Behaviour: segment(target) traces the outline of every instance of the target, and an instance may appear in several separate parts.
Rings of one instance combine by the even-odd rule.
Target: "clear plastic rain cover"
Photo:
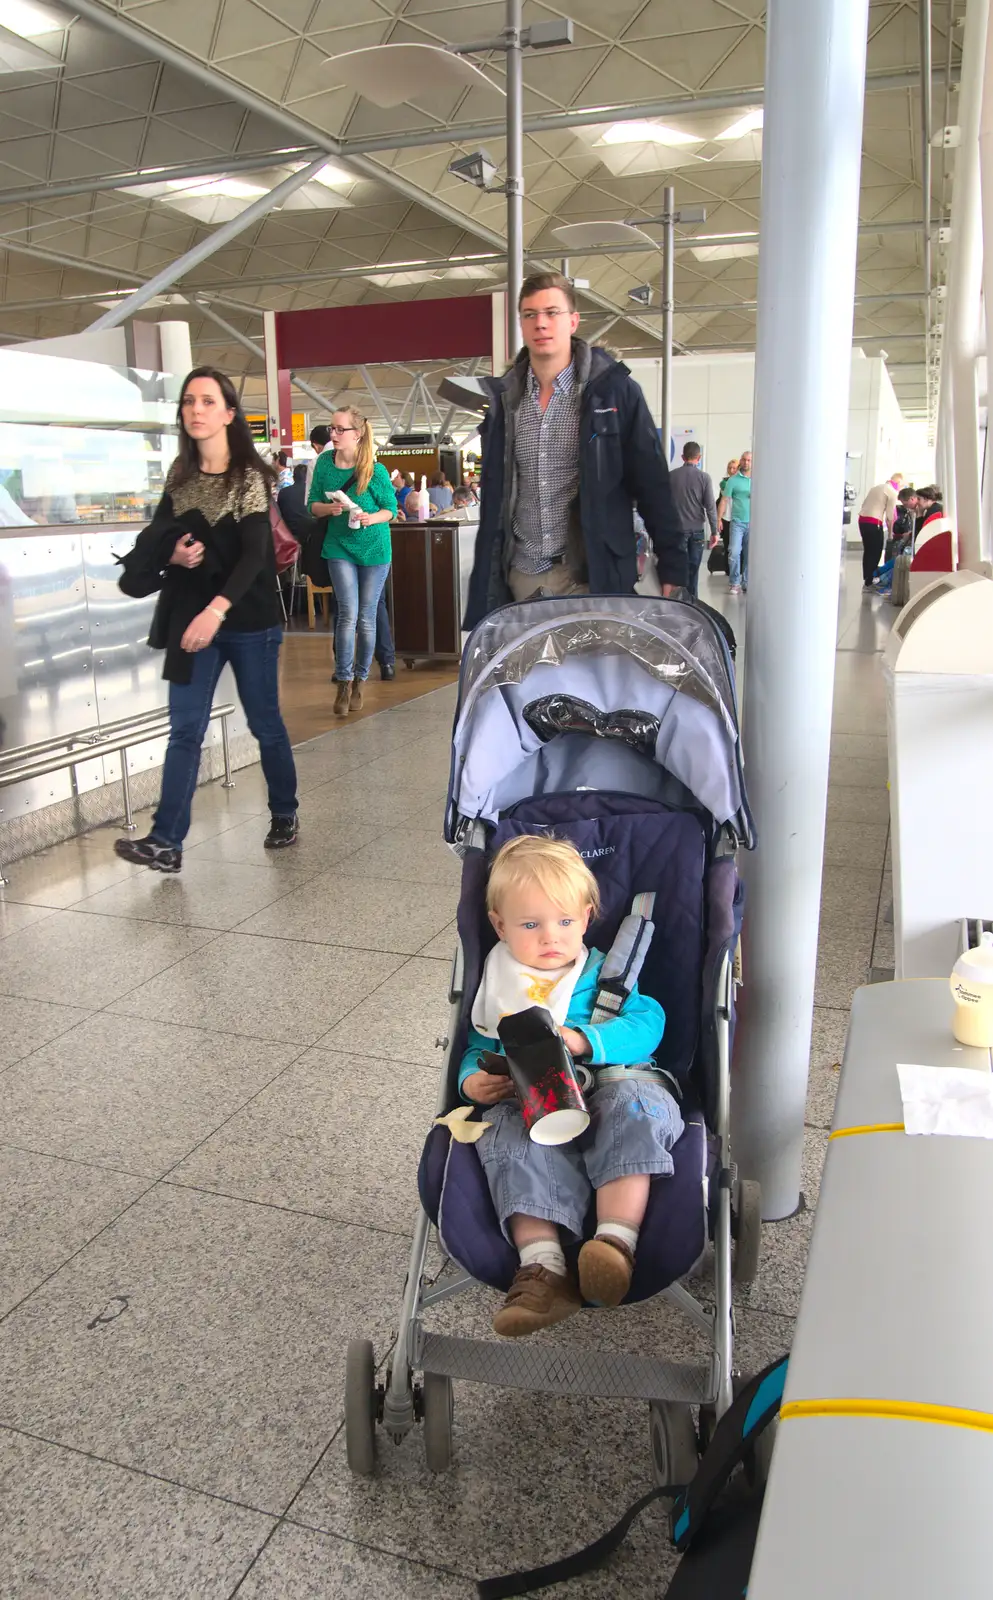
[[[710,618],[685,602],[639,597],[579,597],[523,603],[494,612],[472,633],[463,658],[459,713],[456,726],[451,801],[460,817],[492,821],[508,806],[529,796],[580,789],[609,789],[672,800],[675,788],[687,792],[720,823],[738,822],[740,836],[750,841],[751,829],[742,775],[733,676],[723,640]]]

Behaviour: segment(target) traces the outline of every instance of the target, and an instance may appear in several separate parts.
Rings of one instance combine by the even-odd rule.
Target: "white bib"
[[[565,1024],[574,989],[588,959],[588,950],[583,946],[575,962],[557,971],[535,969],[514,960],[505,942],[500,941],[487,957],[482,978],[471,1012],[472,1024],[478,1032],[489,1038],[498,1038],[498,1024],[502,1018],[538,1005],[548,1010],[557,1025]]]

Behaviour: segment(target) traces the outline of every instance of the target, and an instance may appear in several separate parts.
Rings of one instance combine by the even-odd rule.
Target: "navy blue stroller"
[[[757,1185],[737,1179],[730,1152],[730,1063],[735,985],[733,966],[741,924],[742,894],[734,852],[755,843],[743,779],[733,671],[726,641],[713,621],[693,605],[669,598],[579,597],[533,601],[500,609],[477,626],[463,652],[445,832],[463,862],[447,1056],[440,1083],[439,1117],[459,1106],[458,1072],[483,963],[496,938],[484,910],[488,863],[504,841],[515,834],[547,830],[574,843],[597,877],[603,904],[589,942],[612,954],[635,897],[654,894],[654,931],[637,981],[665,1010],[667,1026],[655,1060],[678,1088],[685,1130],[673,1151],[674,1174],[653,1179],[628,1301],[663,1294],[711,1336],[711,1359],[698,1367],[646,1355],[579,1349],[540,1340],[481,1340],[431,1333],[424,1320],[432,1304],[479,1282],[506,1291],[519,1263],[499,1226],[474,1144],[455,1141],[445,1125],[430,1128],[419,1168],[420,1205],[389,1378],[377,1389],[372,1344],[359,1338],[349,1343],[346,1377],[346,1443],[352,1471],[373,1472],[377,1422],[396,1442],[422,1421],[429,1468],[444,1471],[452,1459],[453,1378],[532,1391],[648,1400],[654,1468],[658,1483],[687,1482],[695,1470],[699,1445],[731,1404],[733,1391],[732,1281],[750,1281],[757,1271],[761,1212]],[[431,1224],[460,1277],[433,1289],[424,1282],[424,1265]],[[713,1243],[714,1309],[697,1301],[681,1281],[703,1258]],[[700,1435],[691,1408],[700,1407]]]

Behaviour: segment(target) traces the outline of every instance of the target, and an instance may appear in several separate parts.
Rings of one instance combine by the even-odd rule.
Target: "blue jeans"
[[[748,574],[749,523],[732,519],[730,526],[729,553],[729,581],[731,586],[736,587],[743,585],[747,588]]]
[[[335,592],[336,611],[334,645],[335,653],[335,678],[337,682],[365,681],[368,677],[376,641],[377,612],[389,569],[389,563],[360,566],[346,559],[328,559],[329,576]]]
[[[192,654],[192,676],[190,684],[169,684],[170,735],[164,765],[160,801],[153,820],[151,836],[162,843],[180,849],[189,829],[192,798],[196,787],[202,746],[217,682],[225,662],[230,662],[251,733],[259,743],[261,763],[268,787],[270,812],[275,816],[293,816],[297,811],[296,772],[289,738],[280,713],[278,695],[278,661],[283,629],[276,627],[266,630],[234,633],[221,628],[210,647]]]
[[[552,1222],[581,1240],[592,1193],[620,1177],[634,1174],[669,1175],[675,1169],[670,1151],[683,1132],[683,1122],[675,1100],[660,1084],[616,1081],[595,1089],[586,1097],[592,1120],[586,1134],[562,1146],[542,1146],[530,1140],[517,1099],[485,1107],[485,1120],[492,1126],[475,1145],[504,1236],[510,1239],[509,1218],[525,1214]]]
[[[376,640],[374,658],[381,667],[395,667],[395,651],[386,598],[386,587],[385,583],[378,604],[376,618]],[[331,628],[336,628],[337,610],[336,597],[333,593],[325,597],[330,603]]]
[[[704,539],[702,533],[690,534],[687,540],[687,566],[688,570],[687,587],[690,593],[695,599],[698,595],[699,572],[704,548]]]

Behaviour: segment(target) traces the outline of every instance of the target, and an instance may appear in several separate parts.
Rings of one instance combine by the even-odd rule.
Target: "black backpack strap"
[[[785,1355],[764,1368],[744,1386],[718,1424],[692,1482],[686,1486],[668,1485],[653,1489],[637,1500],[608,1532],[573,1555],[540,1567],[477,1582],[478,1600],[508,1600],[582,1575],[602,1564],[620,1546],[638,1516],[658,1499],[675,1497],[671,1514],[672,1539],[676,1549],[683,1553],[705,1525],[715,1503],[760,1434],[779,1412],[789,1359]]]
[[[677,1550],[686,1550],[705,1521],[715,1501],[752,1447],[757,1437],[780,1411],[789,1358],[784,1355],[750,1379],[721,1418],[695,1476],[673,1505],[671,1515],[672,1539]]]

